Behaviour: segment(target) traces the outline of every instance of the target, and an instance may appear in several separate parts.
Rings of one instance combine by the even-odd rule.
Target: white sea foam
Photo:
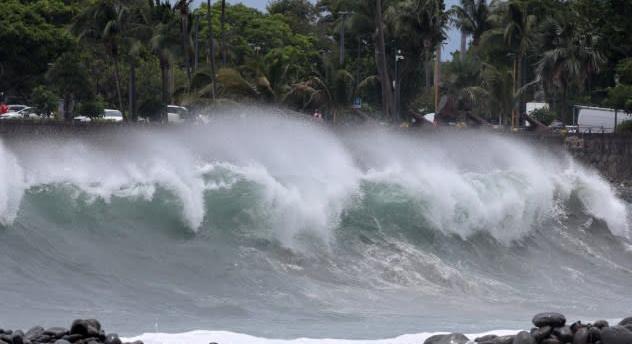
[[[605,221],[613,234],[629,238],[628,210],[607,182],[596,173],[577,164],[566,155],[554,156],[513,140],[488,134],[472,134],[426,138],[406,136],[380,129],[366,128],[355,133],[336,134],[319,126],[294,119],[271,117],[258,113],[247,120],[230,118],[217,119],[208,127],[170,133],[139,133],[112,140],[126,140],[125,144],[100,145],[80,140],[41,142],[11,146],[14,152],[0,146],[0,222],[6,224],[15,219],[23,193],[29,188],[44,185],[68,185],[97,199],[108,201],[113,197],[152,199],[158,186],[168,190],[178,198],[183,220],[194,232],[203,224],[206,216],[205,193],[222,188],[230,188],[239,178],[261,186],[261,200],[275,224],[276,236],[289,246],[295,236],[304,231],[314,232],[327,241],[351,200],[359,195],[361,183],[383,183],[397,185],[419,201],[420,211],[428,222],[437,229],[466,238],[479,231],[485,231],[506,242],[522,237],[543,220],[558,215],[559,207],[575,194],[590,215]],[[232,174],[218,179],[208,174],[215,168],[222,168]]]
[[[147,344],[206,344],[214,342],[221,344],[326,344],[419,344],[424,342],[428,338],[437,334],[444,334],[447,332],[442,332],[409,334],[387,339],[378,339],[372,340],[364,339],[360,340],[338,339],[325,338],[321,339],[304,338],[290,339],[272,339],[252,336],[238,333],[223,331],[203,331],[199,330],[183,333],[174,334],[160,333],[148,333],[132,338],[126,338],[125,341],[133,341],[140,340]],[[501,336],[514,334],[518,332],[514,330],[498,330],[488,332],[472,334],[465,334],[472,342],[475,338],[490,334],[493,334]]]

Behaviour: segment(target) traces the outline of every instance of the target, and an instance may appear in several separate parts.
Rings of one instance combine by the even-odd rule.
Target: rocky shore
[[[529,331],[521,331],[514,335],[502,336],[488,335],[471,340],[461,333],[455,333],[431,336],[423,344],[464,344],[468,343],[485,344],[632,344],[632,317],[625,318],[616,325],[612,326],[605,320],[601,320],[585,324],[578,321],[568,325],[564,315],[557,313],[541,313],[534,316],[532,320],[534,327]]]
[[[0,328],[0,344],[61,344],[144,344],[139,341],[132,343],[123,343],[117,334],[108,334],[103,330],[99,321],[92,319],[85,320],[79,319],[72,322],[70,329],[60,327],[56,327],[45,329],[40,326],[36,326],[25,332],[21,330],[7,330]]]

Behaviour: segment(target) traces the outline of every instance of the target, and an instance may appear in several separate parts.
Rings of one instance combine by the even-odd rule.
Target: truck
[[[624,112],[625,111],[607,108],[584,106],[575,106],[577,132],[582,133],[614,133],[616,126],[627,120],[632,120],[632,114]]]

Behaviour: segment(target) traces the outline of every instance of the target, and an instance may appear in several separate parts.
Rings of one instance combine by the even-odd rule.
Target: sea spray
[[[517,328],[522,315],[555,304],[577,319],[594,316],[614,317],[629,306],[630,268],[628,206],[597,173],[575,162],[569,155],[487,132],[425,133],[395,131],[377,127],[333,130],[314,122],[266,114],[264,110],[249,110],[238,116],[216,116],[207,126],[183,126],[160,130],[131,130],[86,138],[25,138],[3,142],[1,173],[17,176],[0,178],[0,199],[5,223],[0,228],[0,299],[6,300],[0,322],[13,327],[64,320],[93,316],[129,335],[142,331],[229,330],[266,337],[294,337],[385,338],[422,331],[506,328]]]

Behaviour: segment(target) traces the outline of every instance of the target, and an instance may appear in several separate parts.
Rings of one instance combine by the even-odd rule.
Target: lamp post
[[[397,49],[395,56],[395,79],[394,83],[395,95],[395,120],[400,121],[400,84],[400,80],[398,67],[399,61],[404,60],[404,57],[400,49]]]
[[[352,13],[347,11],[346,11],[342,11],[338,14],[342,16],[342,19],[340,27],[340,40],[339,63],[341,66],[344,64],[344,60],[345,56],[344,57],[345,43],[345,26],[346,16]]]

